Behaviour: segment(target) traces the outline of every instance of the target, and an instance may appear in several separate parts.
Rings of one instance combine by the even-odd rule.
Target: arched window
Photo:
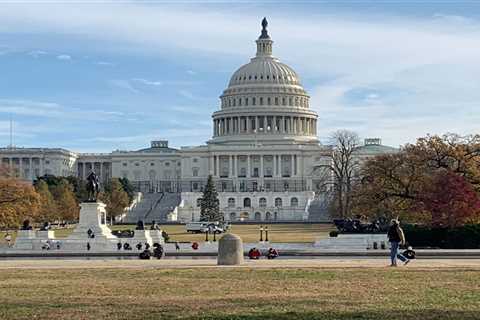
[[[246,208],[252,207],[251,206],[251,202],[250,198],[245,198],[243,202],[243,206]]]
[[[275,97],[275,105],[279,105],[279,101],[278,97]]]
[[[271,220],[271,213],[270,212],[266,212],[265,219],[266,220],[268,221]]]
[[[254,216],[254,218],[256,221],[260,221],[261,219],[261,213],[260,212],[256,212]]]
[[[291,201],[290,206],[293,207],[297,207],[298,205],[298,199],[296,197],[292,197],[294,198],[291,198]]]
[[[236,219],[236,213],[235,212],[231,212],[230,215],[230,221],[235,221]]]
[[[263,105],[263,97],[260,97],[259,100],[259,104],[262,105]]]
[[[192,175],[193,177],[197,177],[198,175],[198,173],[199,169],[197,168],[192,168]]]
[[[235,199],[233,198],[229,198],[228,201],[228,207],[235,207]]]
[[[248,106],[248,98],[245,98],[245,106]]]
[[[277,220],[278,218],[278,213],[276,212],[274,212],[274,220]]]
[[[252,97],[252,105],[256,105],[256,98],[254,97]]]
[[[275,207],[282,207],[282,199],[280,198],[276,198],[275,201]]]
[[[259,199],[259,206],[263,208],[267,206],[267,202],[266,198],[263,198],[263,197]]]
[[[201,207],[202,198],[198,198],[196,201],[196,205],[197,207]]]

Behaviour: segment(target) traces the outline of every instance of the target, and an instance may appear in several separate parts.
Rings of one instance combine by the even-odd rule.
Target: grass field
[[[268,226],[270,242],[313,242],[320,237],[327,237],[330,231],[335,229],[334,226],[326,224],[273,224]],[[205,234],[192,234],[185,232],[185,225],[162,225],[162,229],[166,231],[170,236],[170,241],[195,241],[200,242],[205,240]],[[232,225],[231,232],[240,236],[244,242],[255,242],[259,240],[259,229],[260,225]],[[73,229],[59,229],[55,231],[55,237],[62,238],[68,236]],[[112,227],[112,230],[125,229],[135,229],[135,225],[117,225]],[[4,233],[0,233],[0,242],[4,242]]]
[[[136,269],[65,269],[25,270],[5,269],[0,272],[0,319],[47,319],[66,320],[111,319],[115,320],[156,319],[320,319],[324,320],[363,319],[417,319],[428,320],[451,319],[480,319],[480,272],[466,269],[448,269],[428,270],[375,268],[365,269],[352,268],[336,269],[266,269],[232,268],[160,269],[151,268]]]

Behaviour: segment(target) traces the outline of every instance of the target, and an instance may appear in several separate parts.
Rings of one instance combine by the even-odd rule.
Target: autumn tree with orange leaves
[[[361,182],[355,188],[353,198],[353,213],[367,215],[371,217],[385,216],[394,218],[398,216],[404,220],[438,226],[455,226],[467,223],[478,223],[480,210],[478,203],[480,188],[480,135],[472,135],[463,137],[455,134],[447,134],[442,136],[429,136],[418,139],[416,143],[404,146],[399,153],[380,155],[368,160],[363,166],[361,173]]]
[[[20,226],[25,219],[29,219],[34,220],[38,212],[40,201],[40,197],[32,185],[19,179],[14,175],[14,171],[4,165],[0,169],[0,228],[10,228]]]

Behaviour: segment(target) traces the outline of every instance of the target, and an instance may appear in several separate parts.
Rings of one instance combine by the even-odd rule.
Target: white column
[[[273,172],[272,176],[275,177],[277,176],[277,155],[273,155]]]
[[[233,162],[232,157],[234,156],[228,156],[229,158],[229,177],[232,178],[233,176]]]
[[[249,178],[251,177],[251,156],[249,155],[247,155],[247,173],[246,177]]]
[[[259,132],[259,117],[257,116],[255,116],[255,129],[258,134]]]
[[[294,159],[294,155],[291,155],[291,175],[293,178],[294,174],[294,164],[295,166]]]
[[[260,156],[260,177],[262,178],[264,177],[263,170],[263,159],[264,161],[263,157],[265,156],[261,155]]]
[[[209,167],[209,175],[212,175],[213,177],[214,173],[214,157],[213,155],[208,159],[210,160],[209,163],[210,164]]]
[[[234,155],[233,158],[234,156],[234,166],[233,176],[235,179],[238,175],[238,155]]]
[[[31,180],[35,180],[33,179],[35,178],[33,172],[32,157],[30,157],[29,160],[29,173]]]
[[[246,131],[249,135],[251,132],[251,124],[250,117],[248,116],[246,116]]]

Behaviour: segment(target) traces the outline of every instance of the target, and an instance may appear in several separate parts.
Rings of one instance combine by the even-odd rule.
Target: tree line
[[[365,216],[372,219],[380,217],[394,218],[398,217],[408,222],[425,224],[434,227],[453,227],[480,222],[480,135],[461,136],[457,134],[431,135],[417,139],[415,143],[403,145],[397,152],[381,154],[362,159],[357,134],[347,131],[338,131],[332,137],[334,147],[330,167],[333,176],[331,180],[332,185],[331,210],[335,216],[344,217]]]
[[[65,222],[77,221],[79,217],[79,204],[87,198],[87,193],[84,181],[74,176],[66,177],[59,177],[51,175],[40,176],[33,184],[22,180],[17,177],[15,171],[3,165],[0,169],[0,228],[17,228],[23,221],[27,219],[35,223],[52,222]],[[107,215],[109,219],[122,213],[133,201],[134,193],[134,188],[127,178],[113,178],[103,186],[98,199],[106,204]]]

